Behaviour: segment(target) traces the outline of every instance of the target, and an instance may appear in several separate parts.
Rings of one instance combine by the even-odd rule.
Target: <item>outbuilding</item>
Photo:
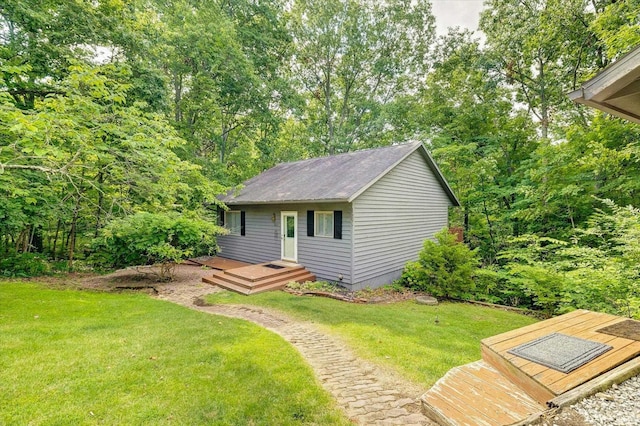
[[[422,142],[414,142],[386,147],[280,164],[245,182],[240,188],[222,197],[229,210],[222,213],[220,220],[230,233],[219,237],[220,257],[256,264],[277,260],[302,265],[320,280],[337,282],[352,290],[383,285],[399,278],[406,262],[416,259],[425,239],[434,237],[435,233],[448,226],[448,207],[461,205]]]

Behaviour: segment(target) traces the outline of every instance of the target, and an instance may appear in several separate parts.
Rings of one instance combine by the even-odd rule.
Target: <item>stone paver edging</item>
[[[193,303],[200,297],[212,292],[205,287],[199,295],[191,289],[186,295],[175,288],[168,291],[160,291],[159,298],[208,313],[247,320],[259,325],[281,336],[295,347],[312,367],[325,389],[331,393],[350,419],[360,424],[369,425],[436,425],[420,411],[419,395],[408,395],[406,390],[413,387],[402,380],[355,356],[352,351],[336,340],[322,332],[312,324],[294,320],[280,312],[244,305],[217,305],[197,306]]]

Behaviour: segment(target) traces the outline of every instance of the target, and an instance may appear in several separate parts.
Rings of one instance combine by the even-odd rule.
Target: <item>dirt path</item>
[[[332,394],[349,418],[358,423],[369,425],[435,425],[420,412],[419,396],[424,391],[396,376],[355,356],[345,345],[322,332],[312,324],[301,322],[275,311],[243,305],[228,305],[196,306],[194,302],[205,295],[219,290],[212,286],[194,281],[187,283],[183,281],[179,284],[167,284],[156,287],[158,293],[156,297],[194,309],[213,314],[248,320],[280,335],[297,349],[312,367],[323,386]]]

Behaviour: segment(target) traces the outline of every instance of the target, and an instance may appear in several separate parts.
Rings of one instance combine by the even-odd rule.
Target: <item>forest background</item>
[[[571,103],[566,94],[640,43],[640,0],[486,0],[479,24],[483,36],[457,28],[437,38],[429,1],[316,0],[130,0],[5,0],[0,6],[0,273],[7,275],[32,274],[96,264],[118,266],[201,253],[215,247],[217,194],[281,162],[418,140],[426,143],[464,207],[451,211],[450,224],[463,227],[472,269],[465,283],[441,291],[445,295],[544,309],[553,313],[580,306],[637,316],[640,305],[640,213],[633,206],[640,206],[640,126]],[[139,244],[134,253],[121,247]]]

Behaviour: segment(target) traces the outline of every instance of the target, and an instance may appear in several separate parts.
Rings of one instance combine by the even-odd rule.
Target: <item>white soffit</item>
[[[570,99],[575,102],[585,104],[616,116],[624,118],[636,123],[640,124],[640,47],[638,47],[609,66],[584,84],[578,89],[569,94]]]

